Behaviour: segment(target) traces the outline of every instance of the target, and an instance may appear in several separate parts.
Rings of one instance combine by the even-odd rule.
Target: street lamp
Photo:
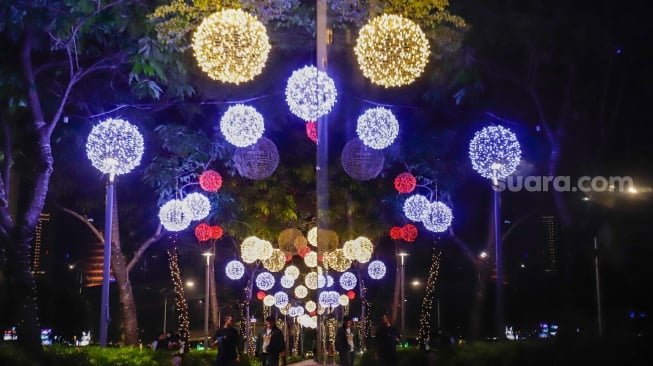
[[[107,330],[110,319],[109,302],[111,243],[114,188],[114,179],[116,175],[127,173],[139,165],[144,149],[143,138],[136,127],[121,119],[107,119],[94,127],[88,137],[86,146],[87,156],[94,166],[104,174],[108,174],[108,178],[106,190],[104,249],[102,292],[101,299],[100,334],[100,346],[104,347],[107,343]]]
[[[206,257],[205,290],[205,315],[204,324],[205,346],[207,350],[209,346],[209,302],[210,304],[209,297],[209,293],[210,285],[209,287],[210,279],[210,260],[214,253],[208,252],[201,254]]]
[[[405,295],[405,258],[409,253],[401,252],[397,254],[401,259],[400,285],[401,293],[401,337],[405,337],[405,305],[406,300]]]

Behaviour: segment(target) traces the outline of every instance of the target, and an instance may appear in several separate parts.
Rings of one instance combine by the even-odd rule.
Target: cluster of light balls
[[[388,109],[381,107],[376,107],[367,110],[358,118],[356,132],[360,140],[368,147],[379,150],[383,149],[391,145],[397,137],[399,130],[399,124],[393,113]]]
[[[451,209],[445,204],[439,201],[431,202],[424,196],[419,194],[413,194],[406,199],[403,207],[404,215],[410,220],[418,222],[422,222],[427,230],[438,233],[446,231],[451,224],[453,217]]]
[[[502,126],[488,126],[476,132],[469,146],[469,156],[474,170],[484,177],[492,180],[495,185],[497,180],[506,178],[515,171],[521,159],[521,148],[516,136],[511,130]]]
[[[261,72],[265,65],[271,48],[265,27],[253,16],[241,10],[227,9],[212,14],[203,20],[193,35],[192,44],[194,55],[201,69],[211,78],[215,80],[237,84],[251,80]]]
[[[353,240],[349,240],[344,243],[342,248],[344,256],[352,261],[356,260],[360,263],[368,263],[371,257],[373,250],[373,245],[371,241],[366,237],[360,236]]]
[[[241,258],[243,262],[251,264],[259,260],[264,261],[272,256],[274,252],[274,249],[269,241],[261,239],[255,236],[252,236],[245,238],[241,244]]]
[[[336,103],[337,93],[333,80],[324,72],[313,66],[305,66],[302,68],[294,71],[288,80],[285,92],[286,96],[286,101],[291,112],[298,117],[305,121],[315,121],[319,118],[329,113]]]
[[[419,26],[412,21],[399,15],[385,14],[374,18],[360,30],[354,50],[359,66],[364,76],[370,79],[372,83],[386,87],[396,87],[410,84],[421,75],[427,63],[430,50],[426,36]]]
[[[237,147],[246,147],[252,145],[257,142],[259,138],[263,135],[265,129],[263,116],[253,107],[241,104],[237,104],[228,108],[220,120],[220,130],[228,142]]]
[[[110,174],[112,180],[114,175],[121,175],[129,172],[139,165],[144,151],[144,143],[143,138],[139,131],[135,126],[124,120],[111,118],[101,122],[93,127],[87,139],[86,148],[87,155],[93,166],[103,173]]]
[[[159,218],[162,225],[165,229],[172,232],[176,232],[184,230],[188,227],[193,220],[201,220],[209,215],[211,207],[210,200],[204,194],[195,192],[188,195],[182,200],[176,199],[171,200],[162,205],[159,211]]]

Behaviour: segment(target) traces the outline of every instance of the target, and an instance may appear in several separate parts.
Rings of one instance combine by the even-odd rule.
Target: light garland
[[[409,196],[404,203],[403,208],[404,215],[411,221],[420,222],[422,221],[422,217],[430,210],[430,203],[428,199],[424,196],[420,194],[414,194]]]
[[[190,333],[189,328],[190,324],[188,304],[186,300],[179,264],[179,260],[176,248],[172,248],[167,250],[169,262],[169,268],[173,283],[175,296],[174,295],[175,313],[177,314],[178,330],[180,337],[180,342],[184,342],[184,344],[189,344],[188,342]]]
[[[445,204],[439,201],[431,202],[429,210],[427,210],[425,215],[422,217],[422,221],[426,229],[432,232],[440,233],[444,232],[448,229],[452,222],[453,218],[452,210]]]
[[[354,50],[359,66],[364,76],[369,79],[372,83],[386,87],[396,87],[410,84],[421,75],[428,61],[428,57],[430,53],[428,40],[419,26],[412,21],[399,15],[384,14],[374,18],[367,24],[360,29]]]
[[[380,260],[376,260],[369,263],[367,270],[368,270],[368,274],[372,279],[376,279],[376,280],[380,279],[384,277],[386,273],[386,268],[385,264],[381,261]]]
[[[201,69],[212,79],[230,83],[238,84],[251,80],[256,76],[260,74],[265,65],[271,48],[265,27],[253,16],[237,9],[228,9],[212,14],[203,20],[194,33],[192,39],[192,46],[194,55]]]
[[[186,229],[190,224],[192,215],[185,204],[180,200],[173,199],[164,204],[160,209],[158,216],[163,227],[167,230],[173,232],[178,232]]]
[[[356,132],[361,141],[368,147],[379,150],[383,149],[391,145],[397,137],[399,130],[399,124],[393,113],[388,109],[381,107],[377,107],[366,110],[358,119],[357,122]]]
[[[469,155],[473,169],[485,178],[493,180],[493,184],[497,184],[497,180],[504,179],[513,173],[521,160],[521,150],[520,145],[515,134],[510,130],[501,126],[488,126],[476,132],[469,146]]]
[[[201,220],[205,218],[209,215],[211,208],[211,204],[209,199],[202,193],[195,192],[187,195],[183,200],[183,202],[187,207],[191,215],[191,220]]]
[[[240,279],[244,276],[245,270],[243,263],[237,260],[233,260],[229,262],[228,262],[225,267],[225,273],[228,278],[232,280],[236,280]]]
[[[217,172],[213,170],[205,170],[199,177],[199,184],[202,189],[208,192],[217,192],[221,188],[223,181],[221,175]]]
[[[256,276],[255,282],[257,287],[262,290],[267,291],[271,289],[274,286],[275,282],[274,276],[269,272],[261,272],[260,274]]]
[[[432,260],[426,284],[425,293],[420,310],[419,327],[418,331],[420,346],[425,346],[424,342],[430,336],[432,307],[438,278],[442,251],[434,249],[432,256]]]
[[[333,80],[324,72],[313,66],[306,66],[302,68],[294,71],[288,80],[285,92],[286,96],[286,101],[291,112],[298,117],[305,121],[314,121],[330,112],[336,102],[337,92]]]
[[[220,130],[228,142],[238,147],[246,147],[254,144],[263,134],[265,129],[263,116],[253,107],[241,104],[237,104],[228,108],[220,120]]]
[[[120,119],[114,119],[110,118],[93,127],[87,139],[86,148],[87,155],[93,166],[103,173],[113,175],[121,175],[129,172],[139,165],[144,151],[144,143],[143,138],[138,129],[127,121]]]
[[[353,273],[349,272],[343,272],[340,277],[339,279],[339,283],[342,288],[346,290],[351,290],[356,287],[357,283],[357,279],[355,275]]]

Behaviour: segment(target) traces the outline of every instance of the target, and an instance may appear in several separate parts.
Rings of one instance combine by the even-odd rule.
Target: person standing
[[[216,366],[232,366],[237,364],[240,360],[239,350],[238,350],[240,338],[238,331],[233,326],[233,317],[229,315],[224,318],[225,319],[223,327],[219,328],[216,332],[213,338],[213,345],[218,347],[217,348]]]
[[[268,316],[265,320],[265,326],[266,328],[262,336],[261,354],[262,366],[279,366],[279,357],[285,350],[285,342],[283,333],[276,325],[274,316]]]
[[[337,330],[335,338],[335,347],[339,354],[341,366],[353,366],[354,362],[354,335],[352,327],[353,322],[349,316],[344,316],[342,326]]]
[[[382,317],[382,322],[377,329],[375,336],[376,344],[375,356],[381,365],[392,366],[397,365],[397,354],[396,347],[400,340],[400,336],[396,328],[391,325],[390,319],[386,313]]]

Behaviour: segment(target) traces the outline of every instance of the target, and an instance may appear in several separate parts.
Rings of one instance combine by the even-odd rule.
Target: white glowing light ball
[[[105,174],[118,175],[124,174],[129,172],[139,165],[144,151],[144,143],[143,138],[138,129],[125,120],[110,118],[93,127],[87,139],[86,148],[87,155],[93,166]]]
[[[448,229],[451,224],[453,219],[452,210],[445,204],[439,201],[431,203],[429,208],[425,214],[422,218],[422,222],[427,230],[438,233],[444,232]]]
[[[233,261],[228,262],[226,266],[225,267],[225,275],[232,280],[237,280],[242,278],[244,274],[245,270],[244,266],[240,261],[236,260],[231,260]]]
[[[190,224],[192,215],[185,204],[180,200],[173,199],[164,204],[159,211],[159,218],[162,225],[166,230],[173,232],[178,232],[186,229]]]
[[[307,239],[309,243],[310,244],[315,247],[317,247],[317,227],[314,227],[310,229],[307,234]]]
[[[376,260],[369,263],[368,268],[368,272],[369,276],[373,279],[380,279],[384,277],[386,273],[386,267],[384,263],[378,260]]]
[[[423,217],[430,209],[430,202],[425,196],[418,194],[413,194],[406,199],[403,206],[403,210],[406,217],[411,220],[417,222],[421,222]]]
[[[473,169],[477,171],[481,176],[494,181],[506,178],[514,172],[519,164],[521,159],[521,148],[516,136],[510,129],[499,126],[488,126],[476,132],[469,146],[469,155]]]
[[[264,291],[266,291],[270,289],[274,286],[275,282],[275,280],[272,274],[268,272],[262,272],[256,277],[255,281],[258,288]]]
[[[305,298],[308,293],[308,289],[303,285],[299,285],[294,289],[294,293],[297,298],[300,299]]]
[[[391,145],[397,137],[399,130],[399,124],[393,113],[388,109],[381,107],[378,107],[367,110],[358,118],[356,132],[360,140],[368,147],[379,150],[383,149]]]
[[[195,192],[190,194],[185,197],[183,201],[188,208],[191,215],[191,220],[201,220],[205,218],[209,215],[211,208],[211,204],[209,199],[204,194]]]
[[[309,272],[305,277],[304,282],[307,288],[314,290],[318,288],[318,276],[317,272]]]
[[[305,255],[304,260],[305,264],[310,268],[312,268],[316,267],[318,263],[317,258],[317,253],[318,252],[312,251]]]
[[[266,295],[263,300],[264,305],[267,306],[273,306],[275,303],[275,297],[272,295]]]
[[[283,275],[280,280],[280,284],[285,288],[291,288],[294,284],[295,280],[291,277],[287,275]]]
[[[229,107],[220,120],[220,130],[228,142],[238,147],[246,147],[254,144],[262,136],[265,129],[263,116],[254,108],[250,106],[246,106],[242,104],[238,104]]]
[[[336,102],[337,92],[333,80],[324,72],[319,70],[313,66],[306,66],[302,68],[294,71],[288,80],[286,90],[286,100],[291,112],[304,121],[314,121],[330,112]]]
[[[287,266],[284,273],[285,273],[285,275],[295,280],[298,278],[300,273],[299,268],[294,265],[291,265]]]
[[[311,300],[310,299],[307,303],[306,301],[305,307],[304,305],[305,309],[309,312],[312,312],[316,310],[317,306],[315,302]]]
[[[349,305],[350,299],[349,300],[348,296],[343,294],[339,296],[339,303],[341,306],[345,306]]]
[[[284,292],[280,291],[274,294],[274,305],[280,308],[284,307],[288,305],[289,301],[288,295]]]
[[[343,272],[341,276],[340,277],[339,282],[341,287],[346,290],[351,290],[355,287],[357,283],[357,279],[355,275],[353,273],[349,272]]]

